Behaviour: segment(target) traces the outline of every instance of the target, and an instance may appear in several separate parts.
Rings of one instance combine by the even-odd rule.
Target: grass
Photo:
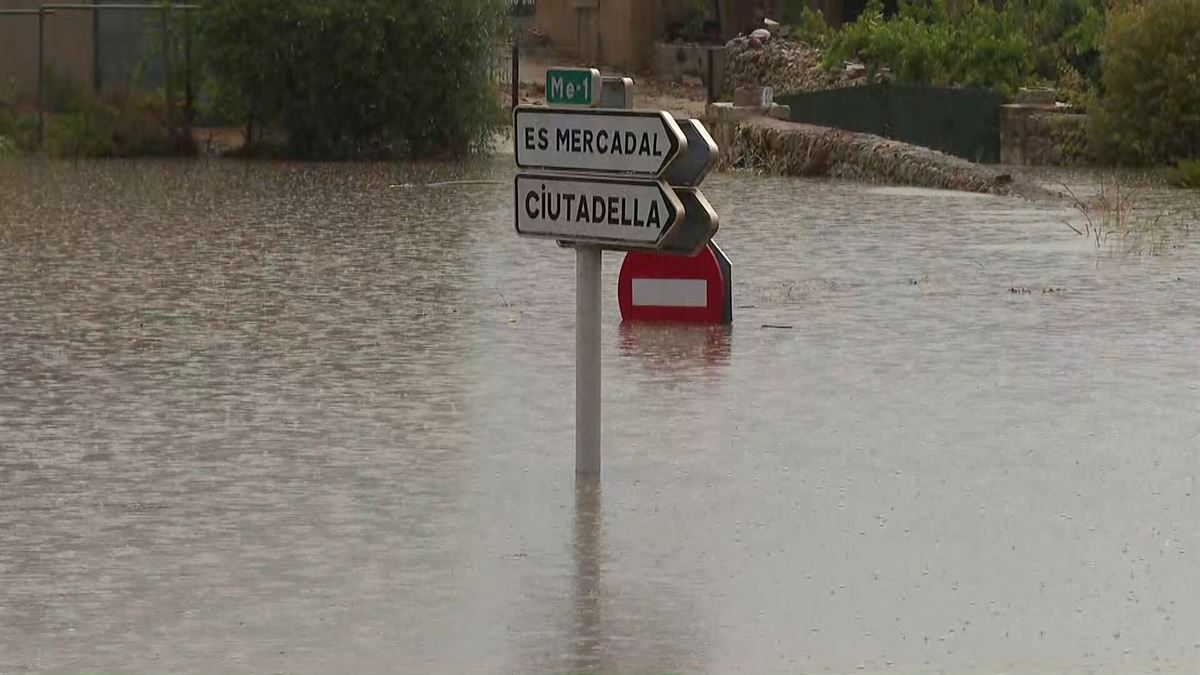
[[[1188,189],[1200,189],[1200,160],[1182,160],[1178,162],[1176,167],[1168,172],[1168,180],[1173,186]]]
[[[18,157],[23,154],[13,138],[9,136],[0,135],[0,159],[8,159]]]
[[[1062,184],[1073,203],[1073,207],[1083,218],[1082,229],[1065,220],[1064,222],[1073,232],[1095,244],[1098,249],[1107,247],[1109,251],[1132,255],[1161,255],[1172,249],[1181,247],[1197,223],[1197,214],[1180,215],[1161,210],[1148,213],[1139,206],[1143,185],[1127,185],[1115,177],[1102,182],[1096,195],[1087,200],[1080,198],[1068,185]]]

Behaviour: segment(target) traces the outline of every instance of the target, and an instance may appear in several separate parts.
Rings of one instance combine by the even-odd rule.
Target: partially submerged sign
[[[697,187],[714,162],[718,150],[701,123],[689,119],[682,128],[668,112],[619,109],[632,107],[632,79],[600,78],[597,71],[553,69],[547,75],[547,107],[517,106],[514,110],[515,164],[532,173],[519,173],[514,180],[515,227],[519,235],[553,239],[576,250],[576,474],[597,478],[600,472],[601,349],[601,272],[604,249],[628,251],[618,287],[622,316],[628,320],[728,323],[731,319],[730,265],[711,238],[720,224],[717,215]],[[575,4],[598,5],[598,0],[575,0]],[[595,105],[601,101],[605,109],[570,108]]]
[[[566,105],[590,107],[600,104],[602,81],[599,70],[593,68],[583,69],[552,68],[547,71],[546,82],[547,104],[554,106]]]
[[[654,250],[682,219],[684,207],[671,189],[659,181],[612,177],[593,177],[540,174],[521,174],[515,178],[516,230],[520,235],[544,237],[573,242],[598,244],[610,249],[633,250]]]
[[[731,266],[723,251],[713,242],[708,242],[696,256],[688,257],[666,256],[634,252],[626,255],[620,271],[618,285],[618,299],[623,321],[678,322],[718,324],[732,323],[732,299]]]
[[[556,170],[623,173],[657,178],[687,147],[686,137],[672,116],[664,111],[599,110],[577,110],[522,106],[514,111],[516,163],[518,167]]]

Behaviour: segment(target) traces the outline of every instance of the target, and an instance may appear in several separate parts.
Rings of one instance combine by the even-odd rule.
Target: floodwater
[[[574,256],[549,242],[517,239],[511,226],[511,159],[465,167],[215,163],[0,163],[0,671],[405,672],[996,672],[1198,671],[1200,657],[1200,228],[1143,249],[1076,236],[1062,221],[1084,228],[1068,208],[1006,198],[806,180],[714,175],[704,189],[724,220],[718,239],[734,261],[735,322],[731,330],[621,326],[614,293],[620,254],[605,256],[603,487],[576,486],[573,474]],[[1148,204],[1200,211],[1194,194],[1147,192]]]

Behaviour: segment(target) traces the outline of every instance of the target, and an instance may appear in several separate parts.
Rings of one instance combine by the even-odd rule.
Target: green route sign
[[[572,106],[593,107],[599,104],[601,91],[601,78],[598,69],[576,69],[552,68],[547,71],[546,84],[547,104],[553,106]]]

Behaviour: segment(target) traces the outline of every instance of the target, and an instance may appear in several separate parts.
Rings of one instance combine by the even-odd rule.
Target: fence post
[[[185,68],[185,99],[183,115],[183,129],[185,136],[186,147],[190,148],[192,141],[192,124],[195,113],[194,108],[194,93],[192,63],[192,15],[191,11],[184,10],[184,22],[185,30],[184,34]]]
[[[520,62],[519,39],[515,39],[512,48],[511,65],[512,69],[510,86],[511,90],[511,100],[513,111],[519,104],[520,70]]]
[[[44,20],[46,11],[44,7],[39,6],[37,14],[38,19],[37,38],[37,70],[37,130],[39,148],[44,144],[44,110],[45,104],[44,95]]]
[[[92,0],[93,7],[91,11],[92,17],[93,70],[93,84],[94,94],[99,98],[102,88],[101,70],[100,63],[101,57],[100,42],[99,19],[99,10],[100,0]]]
[[[169,0],[163,4],[162,28],[163,36],[163,55],[165,90],[165,119],[168,144],[173,152],[174,149],[174,136],[173,119],[174,95],[172,81],[170,50],[170,14],[171,4]]]

